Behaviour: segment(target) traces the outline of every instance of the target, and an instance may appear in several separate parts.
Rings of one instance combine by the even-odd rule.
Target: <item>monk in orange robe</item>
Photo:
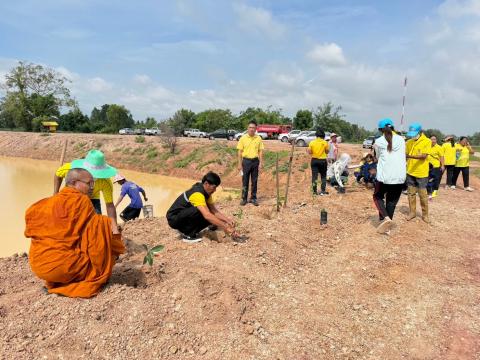
[[[31,206],[26,212],[26,225],[25,236],[31,238],[29,259],[32,271],[40,278],[46,281],[46,286],[49,292],[71,297],[89,298],[97,294],[110,277],[112,273],[112,269],[119,254],[123,253],[125,249],[119,232],[108,217],[96,214],[89,197],[93,189],[94,181],[90,173],[83,169],[71,169],[68,174],[66,180],[66,187],[54,196],[39,201]]]

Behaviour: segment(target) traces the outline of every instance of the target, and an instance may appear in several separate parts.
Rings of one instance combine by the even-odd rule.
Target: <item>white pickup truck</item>
[[[161,135],[161,130],[157,127],[153,128],[149,128],[145,129],[145,135]]]
[[[184,132],[184,136],[189,137],[205,138],[207,137],[207,133],[199,130],[200,129],[185,129]]]

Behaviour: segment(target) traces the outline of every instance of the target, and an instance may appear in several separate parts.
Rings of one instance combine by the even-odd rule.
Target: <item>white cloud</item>
[[[334,43],[326,43],[321,45],[319,44],[315,45],[314,48],[307,53],[307,57],[311,60],[315,62],[323,65],[332,66],[341,66],[346,64],[347,62],[344,56],[343,51],[341,47]]]
[[[112,89],[113,87],[114,86],[102,78],[100,77],[93,77],[95,78],[88,79],[86,83],[87,89],[87,90],[91,91],[95,93],[100,93],[108,91]]]
[[[438,13],[442,16],[448,18],[457,18],[465,16],[480,16],[480,0],[445,0],[438,8]]]
[[[238,17],[238,24],[241,29],[247,32],[256,34],[257,35],[266,35],[272,38],[278,39],[285,33],[286,29],[284,25],[275,20],[271,13],[269,11],[262,8],[249,6],[245,4],[237,3],[233,4],[233,8]]]
[[[151,78],[147,75],[143,74],[138,74],[133,77],[133,82],[140,85],[147,85],[151,83],[152,82]]]

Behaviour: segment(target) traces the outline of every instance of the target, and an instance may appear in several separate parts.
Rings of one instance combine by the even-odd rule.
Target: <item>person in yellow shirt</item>
[[[428,197],[427,188],[429,172],[429,162],[427,158],[431,148],[431,140],[423,134],[421,124],[417,123],[412,123],[406,136],[410,138],[406,143],[407,177],[406,181],[408,188],[409,209],[410,210],[406,220],[413,220],[416,216],[416,195],[418,191],[422,212],[422,218],[424,222],[429,223],[428,204]]]
[[[237,146],[238,152],[238,168],[242,175],[242,199],[240,205],[245,206],[247,203],[247,199],[250,179],[251,181],[251,194],[250,201],[253,205],[258,206],[257,195],[257,186],[259,170],[262,166],[263,162],[263,153],[264,145],[261,137],[256,134],[257,123],[253,120],[248,123],[247,133],[240,138]]]
[[[58,193],[64,178],[65,178],[70,169],[79,168],[87,170],[91,173],[95,180],[93,191],[90,198],[97,214],[101,214],[100,193],[102,193],[106,206],[107,215],[110,217],[114,225],[117,226],[117,219],[116,210],[113,201],[113,182],[109,179],[117,174],[117,170],[106,163],[104,155],[100,150],[90,150],[84,159],[78,159],[74,160],[70,163],[66,163],[59,168],[57,170],[54,177],[54,195]]]
[[[437,139],[435,135],[430,136],[431,144],[431,148],[429,153],[428,158],[430,164],[429,179],[429,185],[427,188],[430,199],[434,198],[438,195],[438,191],[442,172],[444,171],[444,149],[437,143]]]
[[[469,172],[470,154],[474,155],[474,151],[470,145],[467,137],[463,136],[458,140],[460,141],[456,145],[456,161],[452,180],[452,184],[451,189],[455,189],[457,180],[461,171],[462,173],[464,190],[469,191],[474,191],[469,185]]]
[[[234,242],[237,237],[234,220],[226,216],[217,209],[212,196],[221,182],[220,176],[213,172],[208,172],[202,179],[202,181],[195,184],[188,190],[183,193],[176,199],[167,212],[166,217],[170,227],[179,231],[182,235],[183,241],[189,243],[195,243],[202,240],[200,232],[210,226],[218,227],[233,237]]]
[[[319,195],[327,195],[326,188],[327,160],[327,156],[329,149],[329,144],[324,140],[325,136],[325,132],[319,128],[316,132],[316,139],[310,142],[306,152],[311,155],[312,186],[312,190],[313,194],[318,195],[317,190],[317,182],[318,176],[320,173],[321,181],[321,191]]]
[[[447,173],[445,189],[449,189],[453,184],[452,180],[453,178],[454,169],[456,160],[456,154],[455,139],[453,135],[448,135],[450,136],[445,137],[444,142],[442,146],[444,154],[444,163],[445,169]],[[442,175],[443,177],[443,172]]]

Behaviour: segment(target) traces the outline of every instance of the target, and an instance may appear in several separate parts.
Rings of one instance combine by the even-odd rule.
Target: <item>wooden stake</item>
[[[277,151],[276,156],[276,182],[277,200],[277,204],[276,208],[278,213],[280,210],[280,198],[279,179],[279,156]]]
[[[68,139],[65,139],[64,145],[62,151],[60,161],[60,166],[62,166],[64,162],[66,152],[68,141]]]
[[[292,143],[288,168],[288,172],[287,179],[285,195],[284,206],[285,207],[287,206],[287,202],[288,196],[289,186],[292,168],[293,166],[293,157],[295,145],[295,139]]]

